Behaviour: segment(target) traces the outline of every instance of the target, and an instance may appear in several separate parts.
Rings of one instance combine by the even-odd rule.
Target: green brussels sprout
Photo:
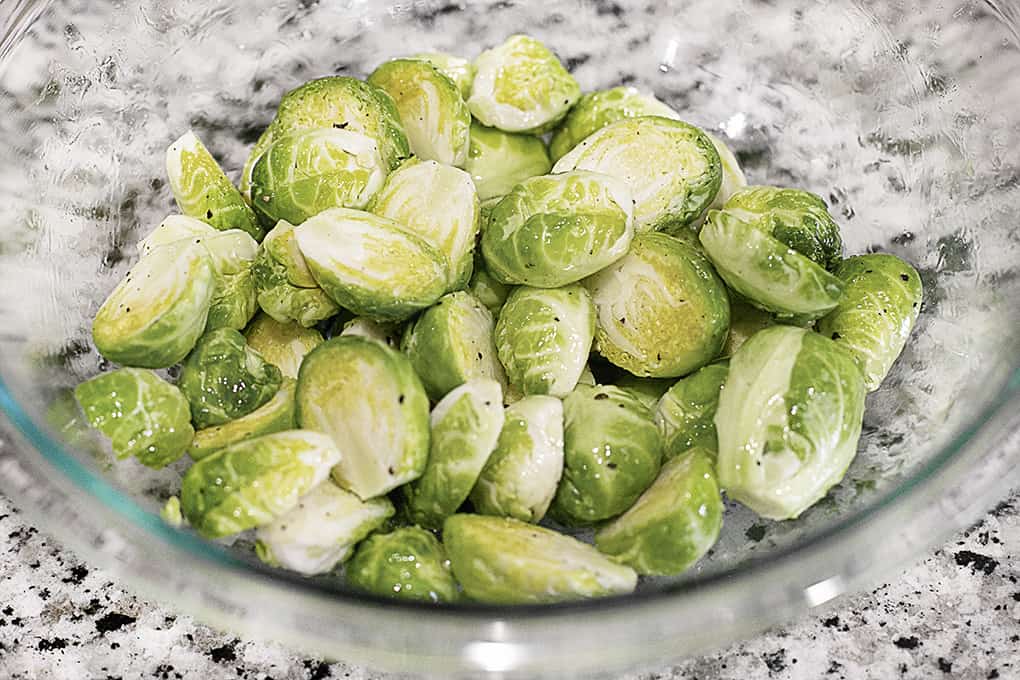
[[[586,526],[614,517],[627,510],[655,479],[662,459],[662,443],[650,409],[627,391],[613,386],[578,386],[564,401],[564,470],[549,513],[558,520],[572,526]]]
[[[923,290],[919,275],[913,267],[896,256],[888,254],[869,254],[846,259],[834,272],[846,285],[846,293],[835,308],[818,322],[818,331],[852,352],[864,374],[866,388],[870,391],[877,390],[906,344],[919,313]]]
[[[411,326],[402,343],[403,349],[432,399],[438,400],[455,388],[474,378],[486,378],[495,380],[501,385],[505,385],[507,380],[494,343],[494,323],[491,313],[476,299],[467,292],[460,291],[445,296],[435,305],[424,312]]]
[[[757,307],[775,313],[779,318],[810,320],[823,316],[837,305],[844,292],[845,284],[810,258],[759,228],[753,223],[745,221],[726,210],[710,212],[707,222],[702,229],[699,237],[705,253],[727,285]]]
[[[360,545],[345,570],[346,581],[352,587],[378,595],[397,599],[435,603],[456,601],[459,595],[456,582],[451,573],[445,550],[439,540],[429,532],[418,527],[401,527],[389,533],[372,535]]]
[[[333,481],[364,499],[377,497],[419,477],[425,469],[429,445],[429,402],[422,385],[406,356],[380,343],[354,335],[327,340],[307,356],[300,370],[297,393],[297,420],[301,427],[326,433],[343,448],[344,456],[333,472]]]
[[[251,180],[252,175],[255,165],[272,143],[274,134],[273,126],[271,125],[263,130],[253,147],[248,156],[243,167],[239,184],[239,191],[245,198],[250,200]]]
[[[595,332],[595,311],[590,295],[578,283],[556,289],[545,289],[518,287],[511,292],[501,312],[495,328],[495,344],[500,362],[506,369],[509,380],[525,394],[546,394],[562,398],[573,390],[586,366]]]
[[[443,535],[453,572],[467,596],[474,600],[494,604],[537,604],[628,593],[636,587],[637,575],[631,568],[614,563],[591,546],[557,532],[511,519],[459,514],[446,519]]]
[[[160,247],[173,244],[181,247],[186,239],[203,239],[220,233],[216,228],[198,219],[184,215],[173,214],[168,216],[151,232],[138,242],[137,250],[141,257],[148,256]]]
[[[100,375],[79,385],[75,390],[75,396],[92,428],[96,428],[109,438],[113,452],[119,459],[134,457],[144,465],[154,468],[162,468],[180,458],[194,436],[188,402],[179,389],[146,370],[126,368]]]
[[[294,430],[267,435],[239,442],[197,462],[188,469],[183,478],[181,489],[181,507],[185,518],[200,534],[208,538],[219,538],[269,524],[297,506],[303,496],[328,478],[330,469],[340,460],[341,454],[329,437],[314,432]]]
[[[510,405],[505,412],[505,420],[495,448],[485,465],[469,497],[476,511],[482,514],[512,517],[523,521],[536,523],[544,517],[553,498],[562,473],[564,456],[563,423],[563,406],[560,400],[553,397],[539,395],[524,397]]]
[[[205,428],[197,431],[188,448],[188,453],[193,460],[200,460],[234,443],[265,435],[295,429],[295,403],[296,383],[294,379],[285,377],[278,392],[267,402],[250,413],[220,425]]]
[[[482,235],[481,248],[489,272],[502,282],[545,288],[557,288],[580,280],[614,263],[626,254],[634,234],[631,194],[622,183],[606,175],[588,172],[571,172],[527,179],[517,186],[494,207]]]
[[[719,447],[717,467],[719,482],[729,495],[764,517],[772,519],[796,518],[828,492],[842,478],[855,455],[861,430],[866,390],[863,376],[850,353],[834,342],[814,332],[790,326],[775,326],[756,333],[730,359],[730,370],[715,417]]]
[[[445,293],[449,279],[449,264],[443,254],[433,248],[422,238],[396,222],[367,212],[336,208],[324,212],[308,220],[295,231],[297,243],[318,283],[336,303],[355,314],[381,321],[401,321],[432,305]]]
[[[257,352],[269,363],[277,366],[285,377],[296,379],[303,359],[309,352],[324,341],[318,330],[306,328],[294,323],[280,323],[265,313],[255,318],[245,331],[246,342],[251,349]]]
[[[650,94],[646,94],[635,88],[626,85],[605,90],[588,93],[582,96],[554,132],[550,145],[550,153],[554,161],[558,160],[593,133],[620,120],[645,116],[656,116],[678,120],[679,116],[674,110]]]
[[[382,323],[363,317],[355,317],[343,323],[339,336],[356,336],[371,339],[382,343],[390,347],[396,347],[400,344],[401,334],[401,326],[394,324]]]
[[[711,140],[698,128],[681,121],[655,116],[645,116],[619,120],[591,134],[555,163],[553,173],[561,173],[576,170],[587,170],[611,175],[625,184],[633,193],[635,228],[637,232],[656,231],[677,232],[702,217],[717,194],[721,185],[722,169],[720,158]]]
[[[464,171],[432,161],[410,159],[389,175],[383,187],[368,206],[368,211],[401,224],[445,256],[450,265],[449,291],[463,289],[471,275],[473,254],[479,227],[479,203],[471,179]]]
[[[722,180],[720,188],[710,207],[714,209],[722,209],[734,194],[747,186],[746,178],[735,155],[723,141],[711,133],[705,132],[706,136],[712,141],[720,157],[722,170]]]
[[[709,452],[713,458],[718,450],[718,438],[714,420],[718,407],[721,392],[729,372],[728,363],[719,363],[706,366],[675,383],[662,397],[655,408],[655,420],[662,436],[664,459],[669,460],[697,447]]]
[[[472,275],[467,287],[467,292],[480,301],[494,316],[498,314],[510,293],[510,287],[502,283],[489,274],[485,266],[484,260],[481,255],[480,249],[476,249],[474,257],[474,263]]]
[[[261,239],[264,235],[253,211],[210,153],[194,133],[189,131],[169,146],[166,155],[166,167],[170,185],[177,204],[184,215],[202,220],[218,230],[240,229],[255,239]]]
[[[669,389],[673,385],[674,381],[670,379],[642,378],[627,374],[611,383],[619,388],[627,391],[635,398],[654,412],[661,398]],[[597,384],[593,382],[593,386]]]
[[[586,364],[578,380],[578,385],[588,385],[593,387],[597,385],[597,382],[593,373],[589,365]]]
[[[732,356],[749,338],[759,331],[775,324],[772,315],[746,302],[731,293],[731,318],[730,331],[721,356],[726,357]]]
[[[298,245],[294,225],[282,220],[266,236],[253,265],[253,271],[258,305],[270,317],[281,324],[296,323],[307,328],[338,313],[340,308],[317,284]]]
[[[218,329],[204,334],[181,366],[179,386],[191,406],[192,421],[199,429],[219,425],[249,414],[273,398],[282,385],[282,374],[276,366],[266,363],[262,356],[247,346],[244,336],[232,329]]]
[[[185,522],[181,511],[180,500],[177,496],[171,496],[161,509],[160,514],[161,519],[169,525],[175,528],[181,528]]]
[[[464,168],[471,175],[480,200],[502,197],[508,193],[518,184],[528,178],[547,174],[552,166],[546,146],[541,138],[530,135],[508,133],[475,123],[471,127],[469,153]]]
[[[591,294],[596,308],[596,349],[608,361],[640,377],[679,377],[707,364],[719,354],[726,339],[730,321],[728,296],[725,287],[706,259],[694,248],[666,234],[646,233],[635,237],[630,252],[622,260],[583,282]]]
[[[271,226],[282,220],[298,224],[327,209],[337,207],[364,208],[372,197],[382,186],[388,171],[380,155],[375,140],[365,135],[345,130],[325,128],[294,133],[277,139],[254,166],[252,177],[252,204],[261,223]]]
[[[98,351],[109,360],[123,365],[148,368],[166,368],[179,362],[190,352],[206,325],[216,283],[212,261],[202,245],[191,243],[163,247],[149,255],[141,258],[100,307],[92,325],[93,340]]]
[[[262,561],[272,566],[281,567],[306,575],[315,575],[328,573],[351,556],[357,544],[383,525],[396,512],[392,504],[386,497],[363,501],[353,494],[326,480],[301,497],[296,506],[256,531],[256,553]]]
[[[599,551],[645,575],[679,575],[704,556],[717,540],[722,526],[723,505],[710,452],[696,448],[664,464],[657,479],[627,512],[600,529],[595,535],[595,544]]]
[[[385,91],[394,101],[405,131],[411,152],[419,158],[438,162],[452,166],[463,166],[468,154],[471,119],[471,115],[457,84],[440,70],[426,61],[414,59],[396,59],[380,65],[368,78],[368,83]]]
[[[441,72],[456,84],[463,99],[467,100],[470,95],[475,73],[475,69],[470,60],[448,54],[437,52],[430,52],[415,55],[408,58],[427,62]]]
[[[455,513],[468,497],[496,444],[504,422],[503,397],[501,385],[495,380],[481,378],[469,381],[447,394],[436,406],[431,415],[430,452],[425,470],[420,478],[403,487],[407,502],[406,509],[411,520],[417,524],[430,529],[441,529],[445,518]]]
[[[514,35],[498,46],[481,53],[474,62],[476,71],[468,104],[472,114],[483,124],[509,132],[525,132],[538,135],[549,131],[564,117],[581,95],[580,86],[550,50],[536,39],[523,35]]]

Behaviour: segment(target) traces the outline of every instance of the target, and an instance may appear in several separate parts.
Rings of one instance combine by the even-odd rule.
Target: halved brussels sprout
[[[366,338],[380,342],[390,347],[397,347],[400,343],[402,329],[399,324],[382,323],[363,317],[355,317],[343,323],[339,336],[356,336]]]
[[[295,411],[296,380],[285,377],[279,390],[270,400],[250,413],[220,425],[205,428],[197,431],[188,448],[188,453],[193,460],[200,460],[223,448],[238,442],[265,435],[295,429]]]
[[[184,215],[202,220],[219,230],[239,229],[260,240],[264,234],[253,211],[210,153],[194,133],[189,131],[169,146],[166,155],[166,167],[170,185],[176,201]]]
[[[525,35],[514,35],[498,46],[481,53],[474,62],[476,71],[468,104],[472,114],[483,124],[510,132],[526,132],[538,135],[552,129],[567,113],[580,96],[580,86],[552,52],[538,40]]]
[[[281,323],[263,313],[253,321],[245,331],[246,340],[249,347],[260,354],[267,362],[278,367],[285,377],[296,379],[303,359],[309,352],[324,341],[318,330],[306,328],[294,323]]]
[[[530,135],[508,133],[475,123],[471,127],[470,150],[464,168],[471,175],[480,200],[503,197],[518,184],[528,178],[547,174],[552,166],[546,146],[541,138]]]
[[[636,587],[637,576],[631,568],[614,563],[591,546],[557,532],[511,519],[459,514],[446,519],[443,535],[453,572],[468,597],[477,601],[495,604],[536,604],[628,593]]]
[[[774,519],[794,519],[826,494],[842,478],[855,455],[862,425],[866,389],[863,377],[851,354],[834,342],[814,332],[789,326],[777,326],[758,332],[735,353],[730,362],[730,370],[715,418],[719,443],[717,468],[720,484],[731,498],[742,502],[763,517]]]
[[[500,361],[506,369],[509,380],[525,394],[546,394],[563,398],[574,389],[587,365],[595,330],[595,311],[590,295],[578,283],[556,289],[545,289],[518,287],[512,291],[501,311],[495,330],[495,344]]]
[[[440,70],[426,61],[413,59],[396,59],[380,65],[368,78],[368,83],[387,92],[394,101],[405,131],[411,152],[419,158],[454,166],[463,166],[468,154],[471,120],[471,114],[460,92],[458,85]]]
[[[505,420],[495,448],[485,465],[470,497],[476,511],[482,514],[512,517],[523,521],[536,523],[544,517],[553,498],[562,473],[564,456],[563,423],[563,404],[558,398],[545,396],[525,396],[505,409]]]
[[[92,428],[96,428],[109,438],[113,452],[119,458],[135,457],[144,465],[154,468],[161,468],[179,459],[183,454],[194,434],[187,400],[179,389],[146,370],[126,368],[100,375],[79,385],[75,390],[75,396]]]
[[[252,176],[252,204],[262,223],[271,227],[281,220],[299,224],[326,209],[338,207],[363,208],[383,185],[388,169],[380,155],[375,140],[368,136],[346,130],[325,128],[300,132],[278,138],[255,165]]]
[[[736,192],[747,186],[746,178],[735,155],[723,141],[711,133],[705,132],[706,136],[711,140],[717,151],[721,160],[722,180],[720,188],[710,207],[720,210]]]
[[[594,132],[555,163],[553,173],[561,173],[576,170],[587,170],[611,175],[625,184],[633,193],[635,228],[638,232],[657,231],[676,232],[699,219],[705,212],[719,191],[722,173],[721,161],[713,143],[703,131],[685,122],[656,116],[645,116],[620,120]]]
[[[244,336],[232,329],[219,329],[204,334],[182,365],[179,382],[179,386],[191,405],[192,421],[198,429],[219,425],[249,414],[273,398],[282,385],[282,374],[276,366],[266,363],[262,356],[247,346]]]
[[[650,409],[625,390],[612,386],[578,386],[564,401],[564,424],[565,468],[549,513],[558,520],[572,526],[585,526],[614,517],[627,510],[655,479],[660,467],[662,455],[662,443]]]
[[[471,88],[475,74],[475,69],[470,60],[444,53],[436,52],[429,52],[415,55],[409,58],[427,62],[440,71],[456,84],[461,95],[465,101],[470,96]]]
[[[906,344],[919,313],[923,290],[919,275],[912,266],[894,255],[886,254],[869,254],[848,258],[836,270],[835,275],[846,283],[846,293],[835,308],[818,322],[818,331],[852,352],[863,372],[868,391],[877,390]]]
[[[402,527],[388,533],[374,534],[358,546],[357,551],[345,570],[346,581],[352,587],[378,595],[398,599],[436,603],[458,600],[458,591],[443,545],[429,532],[418,527]]]
[[[605,90],[592,92],[583,95],[555,131],[550,144],[550,153],[554,161],[564,156],[578,144],[595,132],[622,119],[646,116],[656,116],[678,120],[680,116],[671,108],[650,94],[646,94],[635,88],[626,85]]]
[[[480,249],[475,249],[474,262],[472,276],[467,287],[467,291],[482,303],[494,316],[498,314],[510,293],[510,287],[497,280],[487,271]]]
[[[449,279],[449,264],[443,254],[433,248],[422,238],[396,222],[367,212],[339,208],[326,211],[307,221],[295,230],[298,244],[317,282],[336,303],[355,314],[382,321],[400,321],[433,304],[445,293]]]
[[[211,260],[203,246],[192,243],[163,247],[139,260],[99,309],[92,326],[93,339],[97,349],[106,359],[123,365],[150,368],[165,368],[180,362],[192,349],[205,328],[216,284],[215,274]]]
[[[216,228],[198,219],[184,215],[172,214],[166,217],[157,227],[138,242],[137,251],[141,257],[145,257],[160,247],[171,244],[182,246],[185,239],[193,239],[209,237],[220,233]]]
[[[327,479],[303,496],[295,507],[256,531],[256,553],[262,561],[273,566],[281,567],[306,575],[314,575],[328,573],[351,556],[357,544],[385,523],[395,512],[392,503],[386,497],[363,501],[352,493],[344,490]]]
[[[273,319],[282,324],[295,322],[306,328],[339,312],[339,307],[316,282],[298,245],[294,225],[282,220],[266,236],[253,265],[253,271],[256,288],[257,301],[261,309]]]
[[[300,369],[297,394],[297,419],[301,427],[326,433],[343,448],[344,458],[333,472],[333,478],[340,486],[353,492],[363,499],[377,497],[419,477],[426,466],[429,443],[429,401],[407,357],[381,343],[359,337],[348,336],[331,339],[319,346],[307,356]]]
[[[455,513],[468,497],[496,444],[504,422],[503,397],[501,384],[491,379],[474,379],[451,391],[436,406],[431,415],[431,440],[428,461],[424,472],[419,479],[403,487],[407,501],[407,512],[413,522],[430,529],[441,529],[445,518]]]
[[[505,385],[507,381],[494,341],[494,323],[491,313],[476,299],[467,292],[460,291],[445,296],[435,305],[427,310],[413,323],[403,341],[402,346],[432,399],[438,400],[455,388],[474,378],[486,378],[495,380],[501,385]]]
[[[293,430],[239,442],[197,462],[188,469],[182,480],[181,505],[185,518],[199,533],[208,538],[219,538],[269,524],[297,506],[303,496],[328,478],[330,469],[340,461],[341,454],[329,437],[314,432]]]
[[[730,321],[729,302],[725,287],[705,258],[694,248],[666,234],[648,233],[636,236],[627,257],[583,282],[590,292],[597,310],[596,349],[607,360],[637,376],[648,377],[677,377],[688,373],[708,363],[718,355],[726,339]]]
[[[654,411],[659,401],[672,385],[674,381],[670,379],[642,378],[627,374],[616,380],[612,381],[613,385],[628,392],[643,404]],[[593,386],[597,384],[593,382]]]
[[[821,317],[837,305],[845,290],[845,284],[814,261],[750,222],[744,221],[727,210],[711,212],[699,236],[706,254],[723,280],[738,293],[758,307],[774,313],[780,318],[810,320]]]
[[[731,318],[730,331],[721,356],[726,357],[732,356],[745,342],[757,332],[775,324],[773,317],[767,312],[761,310],[731,294]]]
[[[459,290],[466,285],[471,275],[473,253],[479,228],[479,203],[471,179],[464,171],[432,161],[424,162],[411,158],[390,175],[368,208],[369,212],[399,223],[445,256],[450,265],[449,290]]]
[[[717,540],[722,526],[723,505],[710,452],[696,448],[664,464],[658,478],[628,511],[598,531],[595,536],[595,544],[599,551],[610,556],[616,561],[630,566],[643,575],[679,575],[704,556]]]
[[[714,419],[717,411],[721,392],[729,372],[728,363],[719,363],[706,366],[675,383],[662,397],[655,408],[655,419],[662,437],[664,459],[669,460],[697,447],[709,452],[713,458],[718,450],[718,438]]]
[[[588,172],[572,172],[527,179],[517,186],[494,207],[482,235],[481,248],[489,272],[504,283],[519,284],[545,288],[555,288],[573,283],[614,263],[626,254],[634,234],[631,194],[622,183],[606,175]]]

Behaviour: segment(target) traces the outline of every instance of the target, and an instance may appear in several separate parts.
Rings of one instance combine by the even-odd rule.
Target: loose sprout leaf
[[[440,52],[429,52],[415,55],[408,58],[427,62],[441,72],[457,85],[462,98],[466,101],[470,95],[476,69],[470,60]]]
[[[718,363],[706,366],[675,383],[662,397],[655,408],[655,419],[663,439],[663,453],[667,460],[678,456],[693,448],[698,447],[711,454],[713,458],[718,450],[718,439],[714,420],[722,390],[729,372],[727,363]]]
[[[720,157],[722,172],[722,180],[720,188],[710,207],[716,209],[721,209],[737,191],[747,186],[747,181],[736,157],[727,145],[718,137],[706,131],[706,135],[712,142]]]
[[[303,327],[295,323],[281,323],[264,314],[255,318],[245,331],[245,335],[248,346],[259,354],[269,363],[277,366],[285,377],[296,379],[303,359],[309,352],[323,342],[323,337],[317,330]]]
[[[509,133],[474,122],[471,127],[469,153],[464,168],[471,176],[477,190],[479,199],[483,201],[504,196],[518,184],[528,178],[547,174],[552,166],[546,146],[541,138],[530,135]]]
[[[391,532],[374,534],[362,543],[346,568],[345,573],[349,585],[360,590],[390,598],[432,603],[453,602],[459,599],[457,585],[451,573],[448,559],[442,544],[429,532],[418,527],[400,527]]]
[[[356,336],[366,338],[380,342],[390,347],[398,347],[401,337],[401,328],[399,324],[382,323],[363,317],[356,317],[344,323],[339,336]]]
[[[175,528],[182,528],[184,521],[180,506],[180,499],[176,496],[171,496],[166,502],[160,512],[160,515],[164,522]]]
[[[614,385],[627,391],[639,401],[654,411],[659,401],[674,383],[672,379],[642,378],[628,374],[610,382]],[[591,385],[596,385],[593,381]]]
[[[188,453],[193,460],[200,460],[234,443],[265,435],[295,429],[295,402],[296,380],[285,377],[280,388],[272,398],[250,413],[220,425],[213,426],[198,430],[188,448]]]
[[[246,199],[250,199],[251,181],[252,174],[255,165],[265,152],[272,145],[274,134],[273,126],[271,125],[263,130],[249,154],[242,169],[242,172],[239,184],[239,191]]]
[[[340,308],[319,286],[312,275],[306,259],[299,249],[293,224],[281,220],[266,236],[253,264],[253,274],[258,305],[269,317],[282,324],[295,323],[307,328],[338,313]]]

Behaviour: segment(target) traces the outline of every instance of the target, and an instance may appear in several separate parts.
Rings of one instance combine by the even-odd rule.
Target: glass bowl
[[[929,546],[972,521],[1016,482],[1020,452],[1006,438],[1020,423],[1020,68],[1016,5],[1006,2],[904,0],[896,3],[823,0],[632,2],[621,1],[258,1],[4,2],[0,89],[0,217],[0,402],[8,435],[0,445],[0,485],[37,523],[75,551],[141,592],[212,624],[324,655],[391,670],[555,677],[666,661],[750,634],[894,572]],[[859,454],[842,485],[797,521],[770,523],[735,505],[728,506],[722,540],[703,562],[681,578],[644,581],[632,596],[546,607],[413,606],[348,592],[337,577],[302,579],[257,564],[245,540],[225,547],[162,524],[156,511],[176,488],[181,466],[158,472],[114,461],[77,414],[69,388],[107,367],[90,343],[89,322],[101,301],[136,258],[134,243],[175,207],[162,168],[165,146],[191,127],[235,176],[283,91],[323,74],[364,75],[386,58],[433,49],[469,56],[515,32],[528,32],[552,45],[587,90],[627,83],[651,92],[733,145],[752,182],[800,186],[824,196],[841,222],[848,253],[888,250],[916,264],[927,290],[914,337],[881,390],[871,395]]]

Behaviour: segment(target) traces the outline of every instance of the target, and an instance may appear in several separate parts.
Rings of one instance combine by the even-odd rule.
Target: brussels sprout
[[[278,138],[254,166],[252,177],[252,203],[261,223],[272,226],[282,219],[297,225],[326,209],[338,207],[364,208],[372,197],[382,186],[388,170],[379,153],[375,140],[365,135],[344,130],[326,128],[296,133]]]
[[[846,285],[846,292],[835,309],[818,322],[818,331],[852,352],[864,374],[866,387],[870,392],[878,389],[904,347],[918,316],[922,295],[922,283],[916,270],[898,257],[888,254],[871,254],[848,258],[834,272]]]
[[[495,316],[500,311],[510,292],[510,287],[495,279],[487,270],[479,249],[475,250],[474,263],[472,275],[466,290],[477,299]]]
[[[759,309],[731,294],[731,318],[730,331],[721,356],[727,357],[731,356],[755,333],[775,324],[771,314]]]
[[[549,513],[569,526],[589,525],[618,515],[628,509],[656,478],[662,457],[662,442],[654,421],[652,411],[627,391],[613,386],[578,386],[564,401],[564,426],[565,468]]]
[[[221,233],[210,225],[198,219],[182,215],[173,214],[168,216],[151,232],[138,242],[137,249],[140,256],[144,257],[149,255],[159,248],[170,244],[183,245],[183,241],[187,239],[202,239]]]
[[[706,259],[692,247],[665,234],[649,233],[636,236],[628,256],[583,283],[591,294],[597,311],[596,348],[601,355],[614,364],[638,376],[647,377],[675,377],[684,375],[706,364],[718,355],[726,338],[730,320],[728,294]]]
[[[450,265],[450,275],[448,290],[460,290],[466,285],[471,275],[473,253],[479,228],[479,203],[471,179],[464,171],[432,161],[423,162],[413,158],[403,164],[387,178],[385,185],[372,201],[368,211],[401,224],[445,256]]]
[[[593,133],[555,163],[553,173],[561,173],[573,170],[586,170],[608,174],[625,183],[633,192],[635,228],[638,232],[653,231],[676,232],[699,219],[706,211],[720,189],[722,172],[721,161],[713,143],[700,129],[681,121],[655,116],[622,119]]]
[[[511,519],[460,514],[447,518],[443,534],[453,573],[470,599],[495,604],[536,604],[628,593],[636,587],[637,576],[631,568],[614,563],[591,546],[554,531]]]
[[[344,458],[332,473],[337,484],[364,499],[380,496],[403,484],[418,478],[425,468],[429,445],[429,401],[407,357],[381,343],[358,337],[349,336],[330,339],[318,347],[307,356],[300,369],[297,394],[297,420],[302,427],[329,434],[344,450]]]
[[[477,190],[479,199],[484,200],[505,196],[518,184],[528,178],[547,174],[552,166],[546,146],[542,139],[531,135],[506,133],[500,130],[473,123],[471,127],[470,150],[464,168],[471,176]]]
[[[418,54],[408,58],[427,62],[437,69],[456,84],[461,95],[465,101],[470,96],[471,88],[475,74],[475,67],[469,60],[449,54],[434,52]]]
[[[721,209],[737,191],[747,186],[747,181],[736,157],[726,144],[716,136],[706,132],[706,136],[711,140],[717,151],[721,160],[722,180],[720,188],[710,207],[717,209]]]
[[[617,387],[625,390],[654,412],[659,401],[672,385],[674,381],[669,379],[641,378],[627,374],[611,383]],[[590,383],[594,386],[598,383]]]
[[[454,166],[463,166],[468,154],[471,119],[471,114],[456,83],[437,68],[425,61],[413,59],[397,59],[380,65],[368,78],[368,83],[385,91],[394,101],[405,131],[411,152],[419,158]]]
[[[540,42],[526,35],[514,35],[498,46],[479,54],[474,63],[476,70],[468,105],[472,113],[482,124],[510,132],[523,132],[542,134],[553,128],[567,113],[580,96],[580,86],[551,51]]]
[[[170,185],[178,206],[185,215],[202,220],[219,230],[240,229],[256,239],[261,239],[264,233],[258,224],[254,213],[238,190],[224,173],[214,158],[194,133],[189,131],[169,146],[166,155],[166,167]]]
[[[562,473],[564,456],[563,423],[563,404],[558,398],[538,395],[524,397],[506,408],[505,421],[496,445],[470,495],[471,502],[480,514],[507,516],[534,523],[543,518],[553,498]]]
[[[590,366],[586,364],[578,380],[578,385],[588,385],[593,387],[597,385],[597,382],[594,375],[591,370]]]
[[[350,557],[358,543],[385,523],[395,512],[392,503],[386,497],[363,501],[355,495],[326,480],[304,495],[296,506],[256,531],[256,553],[263,562],[307,575],[326,574]]]
[[[270,400],[282,386],[282,374],[277,367],[265,362],[262,356],[247,346],[243,335],[233,329],[219,329],[204,334],[182,365],[179,382],[179,386],[191,405],[192,422],[199,428],[220,425],[249,414]]]
[[[506,385],[506,376],[499,360],[494,342],[494,323],[491,313],[476,299],[468,293],[461,291],[444,296],[437,304],[424,312],[412,325],[403,342],[403,348],[431,398],[438,400],[455,388],[474,378],[487,378],[495,380],[501,385]]]
[[[144,465],[154,468],[161,468],[179,459],[183,454],[194,434],[187,400],[178,388],[164,381],[150,371],[126,368],[100,375],[79,385],[75,390],[75,396],[83,411],[90,426],[99,430],[110,439],[113,452],[119,458],[135,457]]]
[[[598,531],[595,536],[595,544],[599,551],[645,575],[678,575],[698,561],[717,541],[722,524],[723,507],[711,454],[701,449],[693,449],[681,457],[675,458],[664,464],[658,478],[628,511]]]
[[[281,387],[271,399],[250,413],[220,425],[205,428],[197,431],[188,449],[188,453],[193,460],[200,460],[234,443],[273,433],[294,429],[295,425],[294,409],[295,403],[296,381],[291,378],[284,378]]]
[[[555,288],[573,283],[610,265],[625,255],[634,235],[630,193],[623,184],[606,175],[586,171],[530,178],[518,185],[494,207],[482,235],[481,245],[488,271],[502,282],[546,288]]]
[[[205,328],[216,284],[214,270],[209,255],[201,245],[182,243],[161,248],[149,255],[141,258],[99,309],[92,326],[93,340],[98,351],[109,360],[123,365],[150,368],[165,368],[180,362],[190,351]]]
[[[267,362],[279,368],[283,376],[296,379],[303,359],[309,352],[324,341],[318,330],[306,328],[294,323],[281,323],[264,314],[257,317],[249,326],[245,332],[246,341],[249,347],[260,354]]]
[[[181,528],[184,523],[180,505],[180,499],[176,496],[171,496],[164,505],[160,512],[160,517],[169,525],[175,528]]]
[[[341,454],[329,437],[313,432],[293,430],[239,442],[197,462],[188,469],[182,480],[181,505],[185,518],[199,533],[208,538],[219,538],[268,524],[297,506],[301,497],[327,479],[331,468],[340,460]]]
[[[363,317],[356,317],[344,322],[339,336],[356,336],[366,338],[380,342],[390,347],[396,347],[400,344],[401,332],[399,325],[382,323]]]
[[[495,331],[495,343],[500,361],[506,369],[509,380],[525,394],[547,394],[563,398],[573,390],[586,366],[595,332],[595,311],[589,293],[577,283],[558,289],[517,288],[510,294],[500,314]]]
[[[381,321],[400,321],[435,303],[446,290],[449,279],[449,265],[445,257],[419,236],[394,221],[365,212],[338,208],[323,212],[296,228],[296,240],[317,282],[335,302],[353,313]]]
[[[398,599],[436,603],[443,602],[452,602],[458,599],[457,585],[451,573],[448,559],[441,543],[429,531],[416,527],[402,527],[389,533],[372,535],[361,544],[345,570],[347,582],[352,587],[379,595]]]
[[[851,354],[834,342],[814,332],[789,326],[777,326],[758,332],[739,349],[730,361],[730,370],[715,418],[719,443],[717,468],[720,484],[731,498],[742,502],[763,517],[774,519],[796,518],[840,481],[854,456],[861,430],[866,391],[863,377]]]
[[[429,457],[424,473],[419,479],[403,487],[407,501],[407,512],[412,521],[427,528],[440,529],[445,518],[455,513],[468,497],[495,446],[504,422],[502,387],[492,379],[474,379],[453,390],[437,404],[431,415],[431,436]]]
[[[679,115],[671,108],[650,94],[646,94],[633,87],[622,86],[606,90],[588,93],[582,96],[563,121],[556,129],[550,144],[550,153],[554,161],[564,156],[579,143],[597,131],[620,120],[645,116],[656,116],[673,119],[679,119]]]
[[[811,259],[756,226],[725,210],[711,212],[699,236],[707,257],[711,260],[717,272],[729,286],[759,308],[775,313],[780,318],[809,320],[821,317],[837,305],[844,292],[845,284]]]
[[[294,226],[282,220],[276,227],[267,234],[253,265],[253,271],[256,287],[257,301],[261,309],[273,319],[282,324],[295,322],[306,328],[339,312],[339,307],[317,284],[298,245]]]
[[[662,397],[655,408],[655,419],[663,440],[663,453],[666,460],[671,459],[693,448],[698,447],[710,453],[713,458],[718,450],[718,439],[714,420],[717,410],[721,393],[729,372],[728,363],[719,363],[706,366],[675,383]]]
[[[385,166],[391,171],[410,155],[408,144],[395,104],[388,94],[376,87],[355,78],[340,76],[330,76],[310,81],[287,93],[281,100],[276,117],[270,128],[273,141],[285,135],[310,129],[329,128],[363,134],[375,140]]]
[[[257,162],[271,145],[273,141],[274,132],[272,124],[263,130],[253,147],[248,156],[243,167],[239,184],[239,191],[245,198],[250,200],[251,178],[254,167]]]

